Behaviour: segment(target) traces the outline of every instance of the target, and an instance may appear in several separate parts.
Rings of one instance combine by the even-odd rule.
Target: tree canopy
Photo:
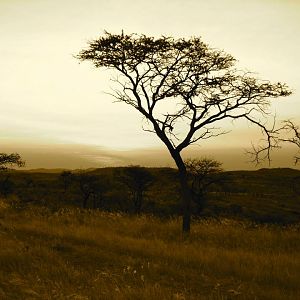
[[[195,37],[188,39],[176,39],[169,37],[154,38],[136,34],[124,35],[111,34],[106,32],[103,36],[89,43],[89,48],[80,52],[78,58],[82,60],[90,60],[97,68],[102,67],[111,68],[118,71],[118,76],[114,80],[121,86],[112,92],[115,98],[132,106],[140,112],[153,125],[145,130],[154,131],[170,150],[180,151],[192,143],[225,133],[218,124],[225,119],[245,119],[260,128],[266,136],[267,144],[256,149],[258,154],[264,154],[273,147],[272,129],[265,128],[265,122],[271,97],[287,96],[291,93],[285,84],[256,79],[251,73],[239,71],[235,66],[236,60],[230,55],[221,50],[211,48],[199,38]],[[162,102],[167,103],[169,99],[173,105],[168,106],[168,110],[162,110]]]

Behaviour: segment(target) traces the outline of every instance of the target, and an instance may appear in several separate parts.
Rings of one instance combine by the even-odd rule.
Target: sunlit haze
[[[223,49],[238,59],[238,68],[256,72],[258,77],[276,82],[284,82],[294,91],[291,97],[275,99],[272,109],[278,120],[292,119],[299,123],[300,117],[300,83],[299,66],[300,40],[300,0],[264,0],[244,1],[232,0],[216,1],[192,0],[140,1],[66,0],[0,0],[0,101],[1,105],[0,134],[1,152],[18,152],[26,160],[27,168],[80,168],[138,164],[150,166],[174,166],[160,140],[153,134],[142,130],[142,117],[133,108],[122,103],[116,103],[110,94],[110,72],[98,69],[87,63],[81,63],[73,57],[82,49],[87,47],[87,42],[103,34],[104,30],[113,33],[141,33],[157,37],[161,35],[179,37],[201,36],[211,47]],[[244,123],[235,122],[234,126],[229,123],[223,125],[232,132],[192,147],[185,156],[209,156],[224,162],[225,169],[248,169],[257,167],[248,163],[248,158],[244,155],[245,149],[255,143],[259,137],[255,129]],[[293,167],[293,147],[275,154],[272,167]]]

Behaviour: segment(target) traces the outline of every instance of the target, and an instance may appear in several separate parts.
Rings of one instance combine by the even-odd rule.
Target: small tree
[[[284,132],[285,137],[280,139],[282,142],[286,142],[294,145],[298,148],[298,152],[296,153],[294,157],[295,165],[297,165],[300,159],[300,127],[290,120],[287,120],[283,122],[284,126],[280,129]],[[300,177],[298,176],[292,179],[292,188],[293,192],[297,195],[299,195],[300,187],[299,182],[300,184]]]
[[[300,159],[300,130],[299,126],[295,124],[291,120],[287,120],[283,122],[284,124],[284,126],[280,129],[281,131],[282,129],[286,136],[285,137],[280,139],[283,142],[287,142],[296,145],[298,149],[298,153],[295,156],[295,164],[297,164]]]
[[[65,170],[63,171],[62,171],[59,177],[59,179],[62,183],[64,191],[65,194],[68,188],[72,183],[74,178],[74,174],[71,171]]]
[[[92,200],[92,204],[94,209],[98,208],[103,204],[103,200],[105,192],[107,191],[108,185],[107,181],[103,178],[99,178],[99,176],[82,172],[81,172],[75,176],[75,179],[78,183],[79,190],[82,196],[83,203],[82,204],[83,208],[86,208],[89,200]]]
[[[134,207],[134,211],[136,214],[140,214],[142,209],[144,194],[148,188],[149,188],[153,181],[153,177],[149,171],[146,168],[138,166],[129,166],[124,169],[122,173],[118,177],[121,182],[127,186],[132,196]]]
[[[199,38],[181,39],[176,39],[169,37],[154,38],[136,34],[124,35],[111,34],[106,32],[104,36],[90,42],[88,49],[81,51],[77,57],[81,60],[89,60],[98,68],[108,68],[116,71],[118,75],[114,80],[119,87],[114,90],[113,95],[118,101],[124,102],[138,111],[147,121],[149,125],[145,130],[155,133],[166,146],[178,169],[182,196],[183,232],[190,232],[191,203],[192,195],[188,185],[187,171],[181,153],[188,145],[226,133],[220,127],[221,121],[243,119],[258,127],[264,135],[266,143],[253,148],[256,162],[263,158],[269,158],[270,150],[277,145],[276,135],[273,127],[269,128],[266,124],[270,99],[292,94],[286,86],[281,83],[273,84],[267,81],[260,81],[247,72],[238,71],[235,65],[236,60],[230,55],[222,51],[210,47]]]
[[[103,178],[101,178],[101,180],[99,179],[95,181],[94,182],[94,187],[92,195],[93,204],[93,208],[95,209],[103,207],[104,197],[105,194],[108,189],[108,181]]]
[[[202,158],[200,159],[189,159],[185,160],[185,165],[188,173],[191,180],[191,188],[193,195],[193,199],[196,204],[198,209],[199,214],[202,210],[206,201],[207,192],[210,186],[220,181],[220,177],[216,176],[223,171],[221,162],[212,159],[206,158]]]
[[[8,154],[4,153],[0,153],[0,170],[1,174],[0,183],[0,193],[5,197],[6,197],[13,192],[14,188],[14,184],[10,178],[10,174],[6,172],[9,168],[14,166],[21,167],[25,166],[25,162],[21,159],[21,156],[17,153]]]
[[[87,208],[87,204],[89,199],[92,197],[95,192],[95,191],[97,184],[98,179],[97,176],[89,174],[84,172],[80,172],[80,173],[76,175],[76,182],[77,180],[79,186],[79,190],[82,196],[82,201],[83,199],[82,206],[83,208]]]

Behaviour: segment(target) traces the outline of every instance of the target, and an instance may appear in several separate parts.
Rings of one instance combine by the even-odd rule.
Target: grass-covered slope
[[[177,218],[162,222],[158,218],[141,216],[137,217],[87,210],[67,209],[52,213],[45,208],[28,208],[24,210],[17,210],[9,207],[2,200],[0,211],[0,299],[159,299],[279,299],[300,299],[300,242],[299,227],[259,226],[244,222],[231,221],[224,219],[220,221],[204,221],[193,224],[190,239],[183,240],[180,230],[180,222]]]

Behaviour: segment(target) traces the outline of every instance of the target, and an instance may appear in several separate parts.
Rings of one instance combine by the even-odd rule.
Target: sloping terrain
[[[277,300],[300,299],[300,243],[299,226],[294,225],[286,228],[275,225],[257,225],[247,222],[231,221],[227,219],[199,221],[193,223],[190,238],[182,238],[180,230],[180,221],[176,218],[163,221],[153,217],[124,215],[116,213],[106,213],[93,210],[62,209],[54,213],[45,207],[28,207],[24,209],[11,208],[5,201],[1,201],[0,218],[0,298],[4,300],[25,299],[165,299],[268,299]]]

